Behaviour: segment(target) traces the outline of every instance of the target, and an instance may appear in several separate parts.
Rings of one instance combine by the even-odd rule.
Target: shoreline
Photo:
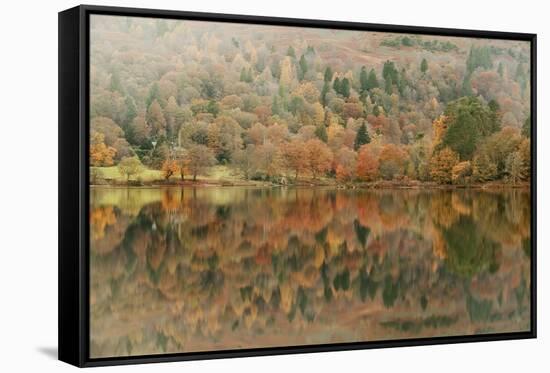
[[[191,181],[179,182],[155,182],[136,184],[138,183],[94,184],[89,184],[90,188],[136,189],[169,188],[173,188],[177,187],[184,188],[205,188],[216,187],[233,188],[237,187],[264,188],[323,188],[359,190],[396,190],[400,189],[405,190],[504,190],[517,189],[528,190],[532,187],[530,183],[511,184],[500,182],[495,182],[479,184],[439,184],[428,182],[416,182],[404,183],[388,181],[365,183],[352,183],[344,184],[316,182],[308,182],[302,181],[298,183],[285,185],[266,182],[228,182],[222,181],[212,182],[199,180],[195,182]]]

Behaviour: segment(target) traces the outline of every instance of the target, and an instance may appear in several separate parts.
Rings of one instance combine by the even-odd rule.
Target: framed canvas
[[[81,367],[122,364],[531,338],[536,334],[536,35],[528,34],[92,6],[80,6],[59,13],[59,359]]]

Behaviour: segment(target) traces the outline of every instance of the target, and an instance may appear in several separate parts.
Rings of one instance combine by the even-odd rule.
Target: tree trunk
[[[197,174],[195,174],[197,173],[193,174],[193,181],[196,181]]]

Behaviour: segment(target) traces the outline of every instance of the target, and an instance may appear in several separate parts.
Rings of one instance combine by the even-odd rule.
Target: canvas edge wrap
[[[81,367],[241,357],[380,348],[536,338],[536,284],[537,280],[536,261],[536,66],[536,34],[408,26],[386,25],[335,21],[267,17],[128,8],[81,5],[58,13],[58,183],[58,359],[67,363]],[[528,41],[531,47],[531,152],[532,159],[531,178],[531,240],[532,244],[531,265],[531,331],[523,332],[378,341],[231,350],[89,359],[89,241],[89,161],[88,157],[89,93],[89,14],[164,18],[286,26],[326,28],[353,30],[501,39]]]

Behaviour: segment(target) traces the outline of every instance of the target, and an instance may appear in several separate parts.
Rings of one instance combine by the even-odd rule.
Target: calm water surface
[[[318,189],[257,189],[228,187],[130,189],[94,187],[91,191],[90,313],[91,357],[102,357],[393,339],[522,331],[530,330],[530,193],[522,190],[497,191],[361,191]]]

